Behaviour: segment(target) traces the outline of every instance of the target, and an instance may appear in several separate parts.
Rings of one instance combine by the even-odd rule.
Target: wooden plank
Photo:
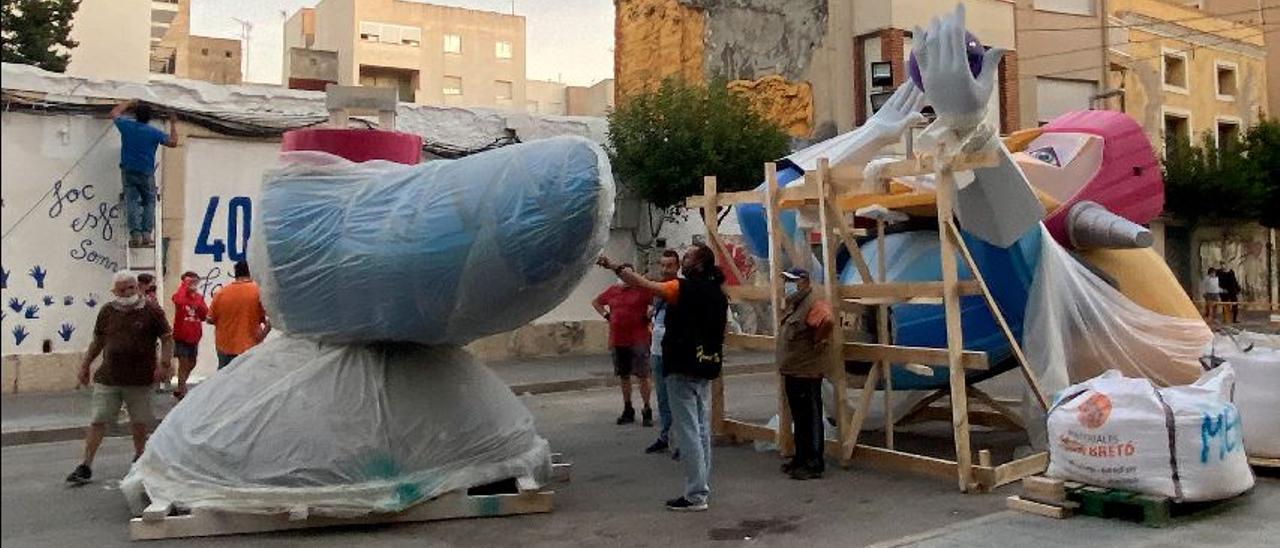
[[[728,262],[736,274],[736,267],[721,247],[717,236],[718,232],[718,219],[717,215],[718,199],[717,183],[715,176],[706,176],[704,180],[704,196],[703,215],[706,232],[712,250],[716,257],[717,264]],[[724,436],[725,406],[723,376],[713,379],[711,386],[711,434],[717,437]],[[738,280],[743,281],[742,277],[738,274]]]
[[[945,349],[864,343],[845,343],[843,355],[845,359],[871,362],[886,360],[896,363],[913,363],[937,366],[945,366],[949,364],[950,356],[949,351]],[[960,351],[960,364],[964,369],[977,370],[985,370],[989,368],[987,356],[983,351]]]
[[[725,334],[725,344],[738,348],[771,352],[776,350],[774,336],[764,335],[751,335],[732,333]]]
[[[895,449],[894,430],[895,421],[892,402],[892,395],[893,391],[891,362],[880,360],[877,365],[881,369],[884,380],[884,388],[883,403],[885,418],[885,446],[889,449]],[[886,224],[883,217],[876,219],[876,237],[877,265],[876,284],[882,284],[887,283],[887,266],[885,242],[885,232]],[[877,344],[890,344],[889,320],[890,308],[884,304],[877,307]]]
[[[1253,466],[1267,468],[1280,468],[1280,458],[1256,457],[1248,457],[1248,463]]]
[[[840,286],[840,298],[847,299],[894,298],[929,297],[939,298],[943,297],[943,282],[939,281],[932,282],[900,282],[855,284]],[[981,287],[976,280],[965,280],[957,282],[957,289],[961,295],[977,295],[981,293]]]
[[[1041,476],[1030,476],[1023,479],[1021,483],[1022,489],[1022,497],[1040,503],[1064,506],[1068,503],[1066,491],[1063,480]]]
[[[776,441],[776,430],[765,425],[750,423],[734,419],[726,419],[725,424],[725,428],[728,435],[732,440],[739,442],[770,441]]]
[[[976,411],[971,409],[969,412],[970,424],[1012,431],[1021,431],[1026,429],[1020,424],[1013,422],[1003,414],[985,411]],[[933,407],[926,407],[911,414],[909,418],[905,417],[897,422],[904,425],[932,421],[947,421],[951,419],[951,412],[949,408]]]
[[[871,401],[883,370],[878,367],[872,367],[861,389],[860,396],[847,432],[842,432],[840,437],[842,461],[846,462],[853,458],[855,449],[859,446],[857,442],[861,432],[862,426],[868,413]],[[843,402],[837,408],[840,415],[845,413]]]
[[[880,466],[947,479],[956,479],[956,463],[953,461],[860,444],[855,447],[854,458],[860,462],[865,462],[874,466]]]
[[[770,301],[772,296],[771,288],[762,286],[750,285],[724,285],[723,289],[725,293],[731,301],[739,302],[758,301]]]
[[[142,521],[152,522],[162,520],[169,516],[173,509],[173,503],[164,501],[154,501],[143,510],[141,517]]]
[[[940,230],[940,244],[941,266],[944,288],[944,303],[946,324],[947,346],[953,429],[957,460],[957,481],[961,492],[967,492],[972,481],[972,467],[970,445],[970,431],[967,404],[965,369],[963,365],[963,335],[960,322],[960,297],[958,291],[958,275],[955,250],[945,230]],[[955,186],[954,176],[950,166],[942,165],[935,176],[939,227],[945,227],[951,224]]]
[[[940,228],[950,237],[945,239],[950,239],[960,251],[970,270],[981,287],[981,294],[991,314],[997,323],[1010,346],[1012,352],[1017,360],[1024,379],[1029,385],[1038,405],[1044,410],[1048,410],[1048,403],[1043,390],[1031,369],[1028,360],[1023,352],[1020,344],[1013,334],[997,304],[992,296],[983,276],[959,232],[958,228],[948,218],[944,224],[940,221]]]
[[[756,190],[749,191],[731,192],[717,193],[716,206],[728,206],[742,204],[761,204],[764,197],[762,193]],[[705,208],[707,203],[706,196],[693,196],[685,200],[686,207],[696,209]]]
[[[1025,429],[1024,421],[1020,414],[1011,409],[1004,403],[997,400],[975,386],[970,386],[971,396],[980,402],[1008,419],[1008,421],[1019,428]]]
[[[778,205],[778,190],[775,163],[765,163],[765,206],[769,246],[769,300],[771,304],[770,315],[773,329],[777,330],[781,323],[781,314],[785,301],[785,295],[781,277],[783,271],[782,252],[784,245],[792,255],[794,264],[800,264],[798,254],[783,231]],[[777,412],[779,419],[779,427],[776,432],[775,442],[781,455],[790,456],[794,454],[794,444],[792,418],[783,384],[783,379],[780,372],[775,377],[777,397]],[[774,363],[780,363],[779,349],[770,337],[770,348],[774,353]]]
[[[550,477],[550,481],[561,483],[567,483],[571,481],[571,475],[572,465],[569,463],[553,463]]]
[[[827,302],[833,307],[834,319],[826,350],[828,377],[834,385],[836,409],[843,410],[847,402],[847,389],[842,344],[845,340],[839,309],[835,307],[839,300],[839,281],[836,265],[837,245],[832,231],[843,224],[843,220],[835,211],[830,202],[833,194],[830,184],[829,164],[827,158],[820,158],[818,164],[819,214],[822,246],[823,290]],[[850,236],[845,236],[845,244],[865,279],[870,279],[869,270],[859,248]],[[848,414],[842,411],[837,413],[838,440],[846,439],[850,427]],[[842,465],[847,463],[844,453],[837,446],[836,455]]]
[[[996,467],[993,482],[989,487],[993,488],[1017,481],[1030,476],[1044,472],[1048,465],[1048,453],[1042,452],[1027,457],[1009,462]]]
[[[195,509],[189,515],[172,516],[156,521],[144,521],[141,517],[130,520],[130,535],[133,540],[149,540],[254,533],[324,527],[412,522],[550,512],[553,507],[554,492],[542,491],[516,494],[468,496],[460,492],[452,492],[418,504],[398,513],[376,513],[354,518],[336,518],[316,516],[293,521],[288,513],[268,514],[235,513],[201,509]]]
[[[991,450],[983,449],[978,451],[978,456],[979,466],[986,467],[992,467],[992,457],[990,451]]]
[[[1007,498],[1006,503],[1007,508],[1018,511],[1056,519],[1064,519],[1073,516],[1073,511],[1069,508],[1050,505],[1024,499],[1015,495]]]

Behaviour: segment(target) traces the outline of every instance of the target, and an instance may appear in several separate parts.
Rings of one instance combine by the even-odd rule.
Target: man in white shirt
[[[1205,301],[1205,317],[1212,320],[1213,314],[1213,308],[1219,297],[1222,292],[1219,282],[1216,268],[1209,268],[1207,274],[1201,281],[1201,291]]]

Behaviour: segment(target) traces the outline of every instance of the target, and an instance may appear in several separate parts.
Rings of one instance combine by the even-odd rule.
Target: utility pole
[[[252,22],[243,19],[232,17],[231,19],[239,23],[241,27],[240,37],[243,41],[242,54],[242,82],[248,81],[248,77],[250,45],[250,39],[253,26]]]

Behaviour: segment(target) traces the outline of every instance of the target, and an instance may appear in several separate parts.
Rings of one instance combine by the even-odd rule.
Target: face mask
[[[794,282],[784,282],[784,288],[785,294],[788,296],[794,295],[798,290],[797,284]]]
[[[114,301],[118,306],[126,308],[133,308],[138,306],[142,301],[141,295],[135,294],[130,297],[116,297]]]

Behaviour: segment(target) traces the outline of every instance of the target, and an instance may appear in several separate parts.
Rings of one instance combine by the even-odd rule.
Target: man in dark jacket
[[[790,475],[792,479],[803,480],[820,478],[824,471],[824,416],[822,400],[822,381],[828,361],[824,359],[833,325],[833,313],[829,303],[813,293],[809,272],[801,268],[793,268],[783,273],[787,295],[778,330],[779,370],[783,378],[784,387],[794,426],[795,454],[792,461],[783,465],[782,470]]]
[[[728,302],[722,288],[725,278],[709,248],[701,244],[693,244],[686,252],[681,262],[684,278],[662,282],[651,281],[622,265],[617,264],[605,257],[599,258],[598,265],[612,270],[627,283],[647,288],[668,303],[665,321],[666,331],[662,341],[665,377],[673,420],[672,429],[676,444],[680,449],[685,479],[684,494],[665,503],[671,511],[703,511],[708,508],[709,480],[711,465],[709,382],[720,376],[723,361],[722,354]]]
[[[1234,303],[1238,301],[1241,292],[1241,288],[1237,277],[1233,270],[1225,267],[1219,269],[1218,275],[1221,292],[1221,301],[1228,303]],[[1234,323],[1238,322],[1239,304],[1226,304],[1223,313],[1225,319],[1229,310],[1230,314],[1230,322]]]

